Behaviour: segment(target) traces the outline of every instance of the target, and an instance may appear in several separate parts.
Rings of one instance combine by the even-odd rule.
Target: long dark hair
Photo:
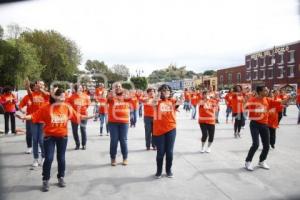
[[[49,98],[50,104],[54,104],[56,101],[56,97],[57,97],[64,93],[64,89],[60,88],[58,88],[55,92],[55,93],[50,95],[50,100]]]
[[[171,98],[172,96],[172,89],[169,85],[165,84],[161,85],[158,89],[158,92],[162,92],[164,90],[169,90],[170,92],[170,96],[167,98]],[[162,95],[160,97],[161,99],[165,99],[166,97]]]

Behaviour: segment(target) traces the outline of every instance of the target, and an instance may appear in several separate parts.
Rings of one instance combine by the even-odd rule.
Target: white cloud
[[[87,59],[101,59],[110,65],[118,63],[128,65],[133,74],[137,68],[143,68],[147,75],[154,69],[164,67],[171,63],[175,63],[180,66],[185,65],[189,68],[199,72],[209,68],[216,68],[227,66],[239,65],[244,63],[244,55],[251,52],[294,41],[299,40],[300,30],[297,6],[297,0],[212,0],[208,1],[192,0],[113,0],[107,1],[97,0],[83,1],[61,0],[35,0],[35,1],[12,4],[0,6],[0,24],[5,25],[14,22],[24,26],[42,29],[54,29],[69,37],[79,45],[84,56],[83,63]]]

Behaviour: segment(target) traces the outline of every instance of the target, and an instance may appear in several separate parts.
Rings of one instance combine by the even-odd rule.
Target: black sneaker
[[[274,145],[270,145],[272,149],[275,149],[275,146]]]
[[[79,146],[77,146],[76,145],[75,150],[79,150]]]
[[[86,150],[86,146],[82,146],[82,150]]]
[[[155,175],[156,180],[157,179],[160,179],[162,177],[161,174],[162,173],[157,172]]]
[[[42,191],[44,192],[48,192],[49,190],[49,181],[48,180],[44,180],[42,186]]]
[[[62,178],[58,178],[58,186],[61,187],[66,187],[66,183],[65,183],[63,178],[61,177]]]
[[[167,172],[167,177],[169,178],[173,178],[174,176],[172,172]]]

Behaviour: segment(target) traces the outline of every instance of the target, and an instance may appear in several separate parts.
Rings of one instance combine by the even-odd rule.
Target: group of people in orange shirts
[[[122,165],[128,165],[128,150],[127,139],[129,126],[135,128],[137,119],[137,112],[139,105],[143,103],[144,111],[145,143],[147,150],[153,149],[157,151],[156,161],[157,169],[155,175],[156,179],[162,177],[164,157],[166,157],[165,169],[167,177],[173,177],[172,167],[173,159],[173,152],[176,136],[176,113],[180,105],[188,112],[192,107],[192,119],[195,119],[198,111],[198,122],[202,135],[201,153],[210,153],[215,133],[215,126],[218,121],[219,106],[220,100],[218,93],[213,91],[185,90],[183,96],[177,99],[172,97],[172,88],[165,84],[160,86],[157,91],[153,88],[148,88],[145,92],[129,91],[122,88],[122,84],[117,81],[108,92],[102,83],[96,89],[95,94],[96,114],[88,116],[88,109],[91,104],[90,97],[79,83],[74,85],[72,94],[65,93],[63,89],[55,87],[49,91],[45,90],[44,84],[41,80],[31,84],[26,80],[26,86],[28,93],[22,100],[18,106],[21,111],[26,107],[25,115],[16,115],[19,119],[26,120],[26,139],[28,147],[27,153],[30,153],[32,143],[34,160],[33,166],[43,165],[43,191],[48,191],[51,167],[55,146],[57,150],[58,171],[57,178],[60,187],[65,187],[64,177],[65,173],[65,156],[68,139],[67,122],[71,121],[73,135],[75,142],[75,150],[86,149],[87,139],[86,127],[88,119],[100,118],[100,135],[103,136],[103,129],[105,125],[107,135],[110,135],[110,150],[111,166],[117,166],[116,156],[119,142],[123,158]],[[234,120],[234,138],[240,138],[241,127],[245,125],[245,112],[249,113],[251,135],[253,143],[245,160],[245,169],[253,171],[251,161],[258,147],[260,135],[263,145],[263,150],[260,156],[259,166],[265,169],[270,169],[265,161],[270,147],[275,148],[276,132],[280,120],[280,116],[289,101],[289,97],[279,96],[276,91],[269,91],[265,86],[258,86],[254,92],[246,91],[238,84],[224,97],[227,106],[226,113],[232,112]],[[1,102],[7,107],[8,115],[14,117],[15,111],[9,103],[16,105],[15,97],[6,92],[1,98]],[[297,105],[300,111],[299,91],[298,89]],[[81,131],[81,144],[78,133],[78,126]],[[41,158],[39,162],[39,148],[41,152]],[[228,122],[229,113],[225,121]]]

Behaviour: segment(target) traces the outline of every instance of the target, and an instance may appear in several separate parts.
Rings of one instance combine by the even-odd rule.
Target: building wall
[[[239,66],[223,69],[217,70],[217,81],[218,89],[223,89],[232,87],[233,85],[240,84],[244,84],[248,82],[247,80],[246,82],[246,74],[245,65],[241,65]]]
[[[279,85],[286,85],[288,84],[297,86],[299,89],[300,85],[300,41],[292,43],[283,45],[273,48],[268,49],[263,51],[256,52],[245,56],[246,76],[246,80],[252,84],[252,87],[256,87],[258,85],[264,85],[270,88],[274,88],[274,86]],[[275,62],[271,62],[273,58]]]

